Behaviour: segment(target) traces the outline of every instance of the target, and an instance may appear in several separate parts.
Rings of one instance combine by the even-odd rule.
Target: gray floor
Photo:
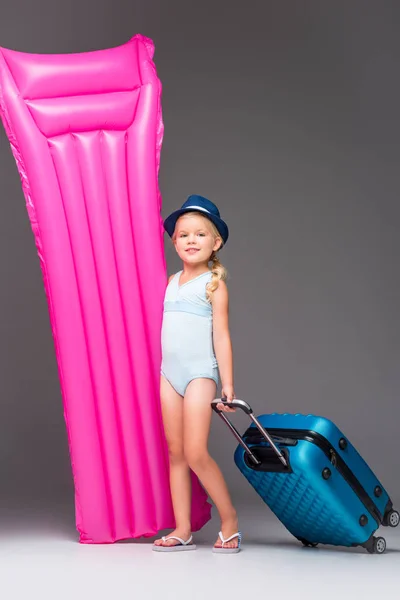
[[[188,597],[196,599],[215,598],[228,595],[243,598],[300,598],[349,599],[356,595],[361,599],[390,596],[397,599],[400,580],[400,529],[381,528],[380,532],[387,540],[388,549],[385,555],[370,555],[362,549],[340,549],[328,547],[313,549],[304,548],[292,538],[268,510],[260,504],[238,508],[244,537],[243,550],[239,555],[214,555],[210,549],[218,530],[218,521],[214,518],[196,537],[197,551],[167,555],[151,552],[151,540],[130,541],[111,545],[87,546],[78,544],[71,507],[50,510],[7,508],[0,509],[0,597],[5,600],[32,598],[42,600],[132,598],[169,598],[179,600]]]

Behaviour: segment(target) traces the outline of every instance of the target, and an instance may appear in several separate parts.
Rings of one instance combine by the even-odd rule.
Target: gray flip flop
[[[220,530],[219,535],[219,536],[222,542],[222,547],[213,547],[213,552],[216,553],[223,553],[228,554],[233,553],[237,553],[240,551],[241,541],[242,537],[241,532],[237,532],[225,540],[222,533]],[[224,547],[224,544],[230,541],[238,536],[238,546],[233,548],[229,547]]]
[[[170,539],[175,539],[180,543],[173,545],[167,546],[157,545],[153,545],[153,551],[164,552],[173,552],[194,550],[196,549],[196,545],[192,543],[192,538],[193,540],[192,534],[189,539],[185,542],[183,539],[176,536],[170,536],[168,537],[164,536],[161,538],[163,542],[165,542]]]

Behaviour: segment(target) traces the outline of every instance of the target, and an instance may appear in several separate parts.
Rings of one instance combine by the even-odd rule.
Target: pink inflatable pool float
[[[75,488],[76,525],[83,543],[105,543],[127,538],[155,535],[160,529],[175,527],[169,488],[168,455],[162,424],[159,398],[160,334],[166,276],[158,174],[163,133],[160,98],[161,86],[152,61],[154,50],[152,41],[138,34],[127,43],[115,48],[85,53],[62,55],[38,55],[0,49],[0,112],[17,165],[41,265],[57,359]],[[193,476],[192,528],[198,531],[210,517],[210,506],[197,478]]]

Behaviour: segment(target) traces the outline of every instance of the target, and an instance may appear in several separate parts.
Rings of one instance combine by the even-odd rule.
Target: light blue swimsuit
[[[211,280],[212,275],[209,271],[179,286],[181,270],[171,280],[166,289],[162,330],[162,360],[161,373],[178,393],[183,397],[189,383],[194,379],[201,378],[208,378],[214,380],[218,386],[218,367],[213,347],[212,326],[212,306],[206,298],[206,286]]]

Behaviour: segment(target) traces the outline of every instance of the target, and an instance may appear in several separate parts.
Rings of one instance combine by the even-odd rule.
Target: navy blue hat
[[[197,211],[212,221],[220,234],[224,244],[225,244],[228,238],[229,234],[228,226],[226,224],[220,217],[219,211],[216,205],[208,199],[198,195],[190,195],[180,209],[174,212],[165,219],[164,223],[164,227],[171,238],[174,232],[177,220],[183,214],[193,211]]]

